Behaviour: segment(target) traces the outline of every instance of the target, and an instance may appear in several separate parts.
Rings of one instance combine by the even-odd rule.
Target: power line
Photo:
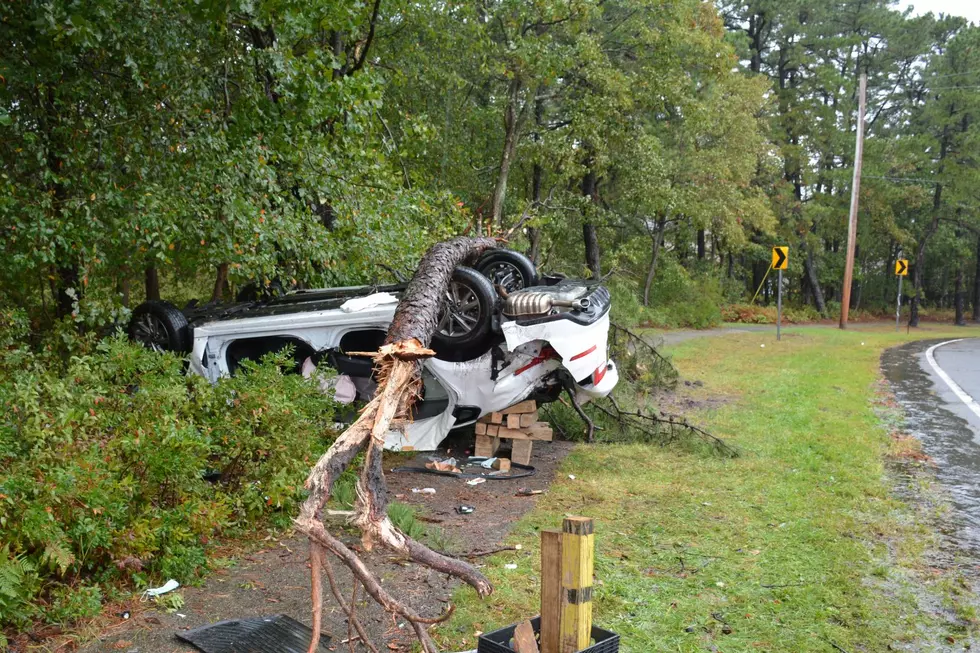
[[[965,72],[954,73],[939,75],[922,75],[919,79],[939,79],[943,78],[964,76],[968,75],[972,75],[980,73],[980,70],[973,70]]]
[[[866,178],[871,179],[885,180],[897,182],[904,182],[919,183],[932,184],[941,183],[936,181],[916,178],[895,177],[887,176],[882,176],[862,175]]]

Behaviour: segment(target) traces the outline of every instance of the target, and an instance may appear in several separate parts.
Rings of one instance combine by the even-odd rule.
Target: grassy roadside
[[[513,531],[511,539],[524,545],[519,557],[499,556],[487,561],[486,569],[497,591],[483,604],[467,588],[457,591],[458,613],[440,632],[450,651],[473,646],[476,634],[537,613],[538,529],[558,526],[563,514],[582,514],[597,518],[595,621],[623,635],[623,651],[883,651],[892,643],[914,641],[931,620],[904,591],[886,591],[882,579],[902,574],[893,564],[914,568],[931,536],[890,493],[883,466],[891,441],[872,409],[881,350],[910,338],[885,328],[840,332],[832,328],[789,328],[780,344],[769,333],[750,333],[687,341],[671,349],[683,378],[704,381],[693,397],[716,400],[688,416],[737,443],[744,455],[732,461],[639,445],[579,447],[565,462],[560,479]],[[936,327],[910,337],[979,336],[978,328]],[[505,570],[506,562],[517,562],[518,570]]]

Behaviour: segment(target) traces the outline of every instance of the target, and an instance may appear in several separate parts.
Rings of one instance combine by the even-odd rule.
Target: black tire
[[[535,265],[527,256],[516,251],[504,249],[496,249],[487,252],[479,258],[475,266],[476,270],[488,278],[494,286],[501,285],[508,293],[536,285],[538,281],[538,275]]]
[[[433,336],[432,344],[436,350],[467,348],[476,346],[486,341],[491,332],[493,313],[496,307],[496,293],[490,282],[484,275],[469,267],[459,266],[455,270],[440,313],[440,321],[436,332]]]
[[[154,300],[142,303],[134,310],[128,327],[128,334],[131,339],[154,351],[168,351],[183,353],[190,351],[190,336],[188,322],[184,314],[174,305],[165,301]]]

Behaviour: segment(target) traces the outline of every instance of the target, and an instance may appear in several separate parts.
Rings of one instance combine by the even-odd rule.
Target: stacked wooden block
[[[554,432],[546,422],[538,421],[538,413],[536,404],[533,400],[521,402],[501,411],[492,413],[480,418],[476,425],[476,442],[475,455],[481,457],[492,457],[499,447],[501,440],[508,439],[512,441],[512,450],[511,459],[516,463],[528,465],[531,457],[533,441],[552,441]]]

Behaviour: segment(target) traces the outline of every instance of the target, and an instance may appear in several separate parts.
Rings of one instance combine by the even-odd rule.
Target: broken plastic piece
[[[430,461],[426,463],[426,468],[439,471],[447,472],[460,473],[460,471],[457,466],[456,459],[451,457],[444,460],[440,460],[436,458],[430,458]]]
[[[496,457],[488,458],[480,463],[481,467],[488,469],[493,469],[493,464],[497,459]]]
[[[421,488],[423,489],[416,488],[412,488],[412,492],[416,494],[436,494],[436,490],[433,488],[426,488]]]
[[[456,511],[460,514],[472,514],[475,510],[474,506],[465,505],[461,505],[456,508]]]
[[[466,482],[467,485],[474,486],[486,482],[486,479],[482,477],[478,477]]]
[[[146,600],[150,598],[154,598],[172,591],[176,589],[180,586],[176,580],[170,579],[162,586],[155,588],[150,588],[144,591],[141,596],[141,600]]]
[[[378,292],[367,296],[350,299],[340,306],[341,310],[347,313],[351,313],[360,311],[382,305],[397,303],[399,299],[394,295],[387,292]]]

